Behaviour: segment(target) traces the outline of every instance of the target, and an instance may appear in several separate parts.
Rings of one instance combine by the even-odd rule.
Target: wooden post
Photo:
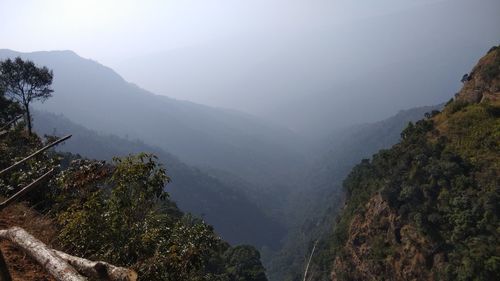
[[[67,136],[66,136],[49,144],[35,152],[21,160],[6,168],[1,171],[0,172],[0,176],[1,176],[11,170],[30,159],[48,149],[70,138],[73,135],[69,135]]]
[[[55,171],[54,168],[53,168],[43,175],[25,187],[20,190],[15,194],[0,204],[0,210],[2,210],[13,202],[14,202],[25,194],[32,190],[45,180]]]
[[[0,131],[2,131],[9,128],[12,124],[22,117],[24,115],[19,115],[13,119],[5,124],[5,125],[0,128]]]

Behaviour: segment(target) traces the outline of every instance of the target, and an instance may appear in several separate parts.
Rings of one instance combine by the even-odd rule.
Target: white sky
[[[330,25],[391,12],[439,0],[362,0],[358,1],[340,0],[232,0],[146,0],[142,1],[122,0],[0,0],[0,48],[7,48],[19,51],[30,51],[70,49],[85,57],[92,58],[106,64],[121,59],[187,46],[201,44],[222,37],[230,37],[242,33],[284,29],[306,29],[315,26]]]
[[[492,46],[500,43],[500,0],[161,0],[0,0],[0,47],[23,52],[47,50],[73,50],[82,57],[90,58],[114,69],[127,80],[155,93],[204,104],[242,110],[296,128],[331,126],[330,122],[363,122],[389,116],[403,108],[440,103],[448,99],[459,86],[457,78],[470,69],[481,55]]]

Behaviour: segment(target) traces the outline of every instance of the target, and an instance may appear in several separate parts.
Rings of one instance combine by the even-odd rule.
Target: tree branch
[[[25,194],[32,190],[51,175],[51,174],[56,170],[52,169],[46,173],[25,187],[23,188],[15,194],[0,204],[0,210],[2,210],[9,205],[14,202]]]

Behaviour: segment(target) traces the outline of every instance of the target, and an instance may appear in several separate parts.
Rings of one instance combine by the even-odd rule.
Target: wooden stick
[[[2,131],[10,127],[10,125],[11,125],[23,116],[24,115],[19,115],[13,119],[5,124],[5,125],[0,128],[0,131]]]
[[[307,276],[310,264],[315,251],[316,246],[318,242],[318,240],[315,241],[315,242],[312,250],[307,263],[304,274],[303,281],[306,281]]]
[[[49,248],[42,242],[37,239],[21,228],[17,227],[13,227],[5,230],[0,230],[0,238],[9,240],[44,267],[44,269],[58,281],[87,281],[87,278],[82,276],[71,266],[63,259],[56,254],[53,250]]]
[[[2,210],[13,202],[14,202],[25,194],[32,190],[36,187],[42,182],[46,179],[55,171],[53,167],[52,169],[25,187],[20,190],[12,196],[0,204],[0,210]]]
[[[6,168],[1,171],[0,172],[0,176],[1,176],[14,168],[30,159],[48,149],[70,138],[73,135],[68,135],[64,137],[49,144],[35,152],[21,160]]]

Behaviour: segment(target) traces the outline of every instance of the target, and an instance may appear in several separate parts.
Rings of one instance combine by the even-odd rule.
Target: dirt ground
[[[4,229],[13,226],[18,226],[23,228],[38,239],[50,245],[55,234],[55,230],[50,220],[37,213],[22,203],[18,203],[8,207],[0,212],[0,229]],[[55,280],[43,270],[43,268],[8,241],[2,240],[0,243],[0,248],[3,254],[10,274],[14,281],[50,281]]]

